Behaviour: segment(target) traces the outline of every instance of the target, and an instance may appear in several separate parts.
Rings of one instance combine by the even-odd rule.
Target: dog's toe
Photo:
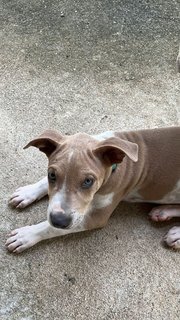
[[[175,249],[180,249],[180,227],[173,227],[173,229],[172,227],[166,235],[165,234],[164,240],[167,245]]]
[[[21,196],[17,194],[13,197],[11,197],[11,199],[9,201],[9,205],[13,207],[18,207],[23,200]]]

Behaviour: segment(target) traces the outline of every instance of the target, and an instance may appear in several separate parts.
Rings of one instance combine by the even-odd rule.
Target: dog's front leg
[[[48,221],[45,221],[38,224],[29,226],[22,227],[14,230],[9,234],[9,237],[6,242],[6,246],[9,251],[16,253],[20,253],[25,250],[31,247],[37,243],[43,240],[65,235],[86,230],[86,228],[81,225],[78,225],[72,229],[61,229],[55,228],[50,225]]]
[[[107,210],[105,215],[104,210],[99,210],[95,211],[90,214],[86,215],[83,220],[72,228],[66,229],[59,229],[54,227],[50,225],[48,221],[45,221],[35,225],[27,226],[16,229],[12,231],[9,235],[9,237],[6,242],[6,247],[10,252],[19,253],[31,247],[37,243],[43,240],[52,238],[78,232],[100,228],[104,227],[106,224],[112,211],[113,210]]]

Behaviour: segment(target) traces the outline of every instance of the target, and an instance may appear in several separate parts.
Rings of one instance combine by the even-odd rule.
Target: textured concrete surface
[[[84,1],[34,0],[0,0],[0,23],[1,79],[0,110],[1,192],[1,301],[0,316],[2,320],[39,320],[43,319],[72,320],[122,320],[126,319],[141,320],[180,320],[180,252],[174,252],[163,247],[161,243],[162,236],[175,222],[158,226],[147,220],[147,213],[151,208],[147,205],[120,204],[105,229],[46,241],[19,255],[8,254],[4,247],[6,234],[15,227],[38,222],[46,217],[47,200],[42,201],[19,213],[7,207],[9,197],[17,186],[34,182],[45,174],[47,162],[45,156],[32,148],[26,151],[22,149],[27,142],[45,129],[54,128],[64,132],[73,133],[80,131],[95,133],[112,129],[132,129],[180,125],[180,114],[179,95],[180,77],[176,69],[176,59],[178,51],[179,19],[180,6],[178,0],[109,1],[95,0]]]

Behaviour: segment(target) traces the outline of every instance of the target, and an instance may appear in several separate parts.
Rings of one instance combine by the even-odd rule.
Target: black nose
[[[61,229],[67,228],[70,224],[72,220],[71,216],[69,215],[64,214],[66,213],[60,212],[54,212],[56,213],[51,212],[50,215],[50,219],[53,226],[57,228],[63,228]]]

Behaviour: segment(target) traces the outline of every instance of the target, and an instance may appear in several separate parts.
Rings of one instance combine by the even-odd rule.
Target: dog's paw
[[[175,227],[171,228],[164,238],[165,243],[169,246],[175,249],[180,249],[180,227]]]
[[[6,242],[5,244],[7,248],[10,252],[19,253],[31,247],[41,240],[40,238],[35,231],[35,229],[33,225],[31,226],[27,226],[13,230],[9,235],[9,237]]]
[[[39,195],[37,187],[35,184],[31,184],[33,185],[29,185],[22,187],[18,188],[12,195],[10,198],[9,203],[12,206],[18,208],[24,208],[32,203],[38,199],[38,195]]]
[[[149,216],[152,220],[157,222],[159,221],[163,221],[170,220],[173,216],[170,209],[166,207],[160,206],[161,207],[153,208],[149,214]]]

